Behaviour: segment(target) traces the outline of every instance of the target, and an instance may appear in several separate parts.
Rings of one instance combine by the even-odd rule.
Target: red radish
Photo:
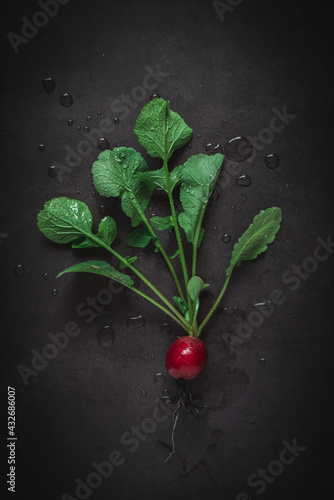
[[[204,343],[198,338],[189,335],[177,338],[171,345],[166,355],[166,368],[170,375],[177,379],[183,379],[188,380],[197,377],[205,367],[207,359],[207,352]]]

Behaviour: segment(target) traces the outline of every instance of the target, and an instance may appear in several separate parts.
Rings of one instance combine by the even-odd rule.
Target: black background
[[[302,2],[240,1],[219,16],[211,1],[71,1],[43,26],[16,54],[6,35],[11,32],[21,35],[23,15],[30,20],[41,8],[36,1],[2,3],[3,54],[1,100],[1,188],[0,263],[2,272],[1,337],[3,342],[1,401],[6,419],[7,386],[16,387],[17,436],[16,451],[16,498],[59,499],[64,492],[75,498],[76,478],[86,479],[93,470],[92,463],[107,460],[111,450],[119,450],[126,460],[88,497],[94,499],[234,499],[243,491],[252,499],[320,498],[331,482],[332,428],[331,402],[332,314],[331,284],[334,258],[331,254],[297,282],[286,283],[281,277],[294,274],[292,266],[310,265],[319,237],[326,241],[332,230],[332,83],[330,79],[331,46],[328,25],[329,12],[320,4]],[[244,264],[233,276],[222,307],[208,325],[203,336],[210,356],[206,370],[189,385],[199,401],[208,405],[207,411],[182,413],[175,434],[177,452],[167,464],[172,424],[168,418],[133,451],[119,441],[122,434],[151,417],[165,388],[172,394],[177,387],[164,368],[165,350],[181,331],[174,323],[170,333],[160,331],[167,319],[162,313],[129,292],[115,293],[107,311],[90,321],[77,313],[77,306],[107,287],[108,281],[94,276],[69,275],[56,279],[59,271],[77,262],[95,257],[110,258],[101,251],[75,250],[50,243],[37,229],[36,217],[44,202],[59,195],[85,200],[94,215],[95,227],[102,216],[98,208],[103,204],[118,223],[120,253],[131,254],[124,240],[131,227],[114,202],[93,194],[91,166],[100,151],[82,130],[88,124],[91,130],[101,128],[101,120],[120,118],[113,131],[104,133],[112,148],[119,144],[138,148],[153,168],[159,165],[141,149],[132,130],[141,108],[155,91],[165,98],[193,129],[192,147],[179,151],[171,163],[183,163],[190,155],[205,151],[206,143],[223,145],[238,134],[259,140],[251,158],[243,163],[227,164],[217,186],[219,199],[211,202],[205,220],[205,238],[199,254],[198,274],[212,286],[204,296],[202,317],[220,288],[234,243],[261,209],[276,205],[282,208],[283,222],[275,242],[258,260]],[[62,332],[69,321],[75,321],[82,331],[48,365],[24,385],[16,367],[21,364],[31,368],[32,348],[40,353],[49,341],[48,334]],[[246,318],[256,309],[254,304],[268,300],[274,288],[282,291],[285,301],[231,351],[222,335],[236,328],[236,312],[243,310]],[[247,485],[248,477],[277,460],[285,442],[294,442],[305,449],[259,494],[259,486]],[[138,266],[170,297],[175,293],[162,260],[150,249],[139,251]],[[115,343],[107,349],[97,343],[96,333],[107,324],[115,330]],[[291,116],[281,131],[268,132],[275,111],[285,111]],[[149,67],[161,75],[153,91],[139,94]],[[91,151],[66,168],[67,147],[77,152],[81,140]],[[143,314],[146,325],[133,330],[126,327],[127,318]],[[278,169],[266,168],[264,156],[273,153],[280,155]],[[167,214],[163,201],[155,197],[150,205],[151,213]],[[57,84],[53,93],[45,93],[40,81],[51,76]],[[66,91],[73,95],[73,105],[67,109],[59,104],[59,96]],[[235,185],[237,174],[248,174],[253,182],[249,188]],[[132,93],[131,104],[115,111],[115,100]],[[2,454],[6,462],[6,420],[2,427]],[[170,252],[175,251],[175,241],[167,234],[163,238]],[[8,464],[2,463],[2,486],[9,496],[5,483]],[[58,177],[50,177],[47,169],[57,161]],[[166,378],[161,386],[153,378],[160,371]],[[23,264],[25,273],[16,277],[14,267]],[[222,243],[224,232],[231,235],[231,243]],[[43,152],[38,150],[39,143],[47,146]]]

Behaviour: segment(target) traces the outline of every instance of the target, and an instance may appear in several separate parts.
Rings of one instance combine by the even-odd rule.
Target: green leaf
[[[119,196],[121,199],[122,210],[131,218],[131,226],[136,227],[142,220],[142,213],[146,210],[154,188],[137,177],[138,172],[146,172],[148,168],[145,161],[139,153],[132,148],[118,147],[111,151],[107,150],[103,151],[98,157],[98,161],[94,162],[92,171],[95,186],[97,190],[102,196],[111,197]]]
[[[70,267],[59,273],[57,277],[70,272],[87,272],[104,276],[114,280],[130,288],[134,283],[132,279],[127,275],[118,271],[113,267],[104,261],[89,261],[74,265]]]
[[[200,302],[199,297],[201,292],[203,288],[205,288],[209,286],[209,284],[205,284],[202,279],[197,276],[192,276],[189,281],[187,289],[190,297],[193,301],[195,305],[195,310],[194,319],[196,318],[198,311]]]
[[[223,162],[224,156],[219,153],[211,156],[203,154],[195,155],[189,158],[183,166],[181,177],[180,199],[185,212],[180,213],[178,220],[180,225],[184,230],[189,242],[199,245],[204,231],[201,227],[201,225],[205,210],[219,175]]]
[[[188,309],[188,305],[186,301],[182,298],[177,296],[175,296],[171,298],[175,301],[179,308],[182,314],[184,315],[187,313]]]
[[[279,229],[282,217],[280,208],[276,207],[272,207],[262,211],[254,218],[253,222],[239,239],[237,243],[234,246],[230,265],[226,272],[227,276],[231,274],[235,266],[241,266],[242,261],[255,259],[258,255],[266,250],[268,245],[274,241],[275,236]]]
[[[150,156],[157,157],[168,160],[176,149],[178,149],[188,143],[192,135],[192,129],[188,127],[182,118],[176,113],[169,109],[169,102],[160,98],[156,98],[149,102],[142,110],[136,122],[134,130],[140,143],[147,151]]]
[[[129,264],[133,264],[137,259],[137,256],[133,256],[131,257],[125,258],[125,259]],[[126,268],[128,266],[122,262],[120,262],[119,266],[122,270],[122,268]]]
[[[152,186],[153,189],[158,187],[163,189],[164,191],[168,192],[166,180],[166,176],[164,166],[163,168],[151,171],[143,172],[136,174],[136,178],[142,179],[143,181]],[[170,175],[170,182],[171,192],[181,181],[181,173],[184,165],[174,167],[175,168],[171,170]]]
[[[137,228],[130,233],[129,234],[126,239],[126,243],[131,247],[143,248],[147,246],[153,237],[152,236],[149,232],[146,226],[142,226],[142,227]]]
[[[66,244],[87,236],[92,235],[92,229],[93,221],[91,213],[87,205],[80,201],[64,197],[58,197],[45,203],[44,207],[39,213],[37,217],[38,221],[38,226],[41,231],[47,238],[56,243]]]
[[[113,243],[117,235],[116,222],[110,216],[106,216],[106,217],[102,219],[100,223],[99,228],[97,235],[98,238],[109,246]],[[95,241],[89,238],[84,238],[82,241],[78,240],[73,242],[72,245],[73,248],[86,248],[99,247],[100,245]]]
[[[155,216],[150,218],[150,223],[153,229],[161,231],[173,228],[174,227],[173,220],[172,216],[170,215],[171,216],[163,217]]]

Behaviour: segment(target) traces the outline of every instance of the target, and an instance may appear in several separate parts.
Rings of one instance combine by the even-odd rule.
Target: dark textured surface
[[[312,257],[319,244],[317,237],[326,241],[332,231],[332,154],[330,57],[326,12],[304,2],[233,2],[221,19],[210,1],[78,2],[71,0],[15,53],[6,36],[10,32],[21,34],[23,16],[31,20],[40,8],[36,2],[12,2],[2,15],[4,49],[2,86],[1,141],[1,234],[0,245],[2,280],[2,406],[6,400],[6,385],[16,388],[17,418],[17,498],[52,499],[68,498],[117,499],[255,499],[321,498],[330,481],[329,469],[332,446],[332,336],[331,317],[332,307],[333,249],[321,250],[319,263]],[[46,240],[36,228],[36,216],[45,201],[57,196],[76,197],[90,205],[96,223],[102,217],[98,207],[103,203],[119,225],[119,251],[128,256],[125,240],[130,224],[114,202],[93,195],[91,167],[99,152],[93,129],[102,131],[113,149],[119,143],[142,151],[132,130],[141,107],[157,91],[194,130],[192,148],[179,151],[171,163],[181,163],[192,154],[205,151],[206,143],[222,145],[238,134],[253,139],[253,156],[242,163],[226,162],[217,189],[220,197],[211,203],[205,218],[206,234],[199,255],[198,273],[211,287],[204,297],[202,317],[220,288],[234,243],[261,209],[276,205],[282,208],[283,222],[276,240],[265,255],[235,271],[222,307],[238,309],[217,312],[202,336],[208,347],[208,367],[190,386],[202,405],[208,403],[209,408],[180,415],[175,436],[178,453],[166,464],[172,428],[170,417],[136,442],[124,433],[141,424],[146,429],[165,388],[172,394],[177,388],[164,369],[164,352],[181,331],[175,324],[169,334],[160,330],[167,317],[129,292],[115,293],[106,313],[93,316],[81,305],[107,287],[107,280],[93,276],[68,275],[55,279],[61,269],[85,259],[107,256],[101,251],[82,251],[59,247]],[[17,369],[19,364],[31,367],[33,349],[41,352],[50,341],[48,334],[62,332],[69,322],[76,322],[80,330],[48,365],[23,383]],[[85,479],[115,449],[126,459],[90,493],[76,492],[76,478]],[[139,266],[169,296],[175,293],[162,261],[150,250],[140,252]],[[271,304],[270,314],[243,339],[236,333],[236,317],[259,318],[254,304],[271,299],[274,289],[281,289],[281,304]],[[294,442],[305,448],[292,463],[281,466],[276,461],[285,446]],[[106,324],[115,331],[115,342],[109,349],[99,345],[96,334]],[[127,318],[142,314],[147,322],[138,330],[126,327]],[[273,153],[280,155],[279,167],[273,170],[265,167],[264,156]],[[164,199],[152,199],[152,214],[165,215]],[[40,81],[49,76],[56,81],[55,91],[47,95]],[[58,98],[65,92],[71,93],[74,103],[69,109],[61,106]],[[253,178],[250,187],[236,186],[235,179],[241,173]],[[270,465],[269,480],[247,479]],[[175,251],[175,241],[168,235],[163,237],[170,252]],[[58,164],[58,177],[48,177],[48,166]],[[16,276],[12,270],[19,263],[25,267],[24,275]],[[307,268],[297,281],[293,265]],[[166,377],[161,385],[154,378],[159,371]],[[117,116],[120,123],[103,132],[103,127],[109,126]],[[232,236],[229,244],[220,240],[225,232]],[[132,95],[127,104],[121,103],[122,95]],[[76,128],[90,126],[89,135]],[[153,167],[159,164],[143,154]],[[273,117],[286,113],[283,122]],[[150,85],[145,93],[137,86]],[[42,142],[46,147],[42,153],[37,148]],[[147,76],[153,70],[158,80]],[[223,336],[233,330],[235,337]]]

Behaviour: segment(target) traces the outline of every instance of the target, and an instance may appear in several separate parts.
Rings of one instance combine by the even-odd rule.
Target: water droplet
[[[41,153],[42,152],[46,149],[46,146],[43,144],[39,144],[38,149]]]
[[[157,93],[155,93],[150,96],[150,100],[152,100],[156,98],[160,98],[160,95]]]
[[[71,95],[67,92],[64,92],[60,97],[60,104],[65,107],[68,107],[72,105],[73,103],[73,99]]]
[[[240,174],[236,180],[236,184],[239,186],[249,187],[252,183],[252,181],[251,177],[245,174],[242,174],[241,176]]]
[[[42,80],[41,83],[46,93],[52,93],[55,89],[55,82],[51,77],[47,77]]]
[[[80,194],[80,190],[76,190],[76,194],[79,195]]]
[[[222,240],[225,244],[226,243],[230,242],[231,238],[232,237],[228,234],[226,233],[222,236]]]
[[[286,185],[285,183],[285,187],[289,189],[290,187],[291,186],[287,183]]]
[[[97,333],[96,335],[97,341],[100,346],[104,348],[108,348],[112,346],[114,342],[115,338],[115,334],[113,329],[110,325],[106,325],[100,329]]]
[[[126,324],[126,326],[130,329],[135,329],[140,328],[144,326],[146,322],[145,318],[141,315],[137,315],[139,316],[134,316],[127,319]]]
[[[95,197],[96,196],[96,192],[94,189],[92,192],[92,197]]]
[[[99,115],[101,115],[101,111],[97,111],[97,115],[101,116]]]
[[[163,373],[159,372],[155,374],[154,379],[154,383],[161,385],[165,384],[166,383],[166,379]]]
[[[259,360],[259,364],[262,366],[265,366],[266,362],[266,359],[263,357],[262,356]]]
[[[144,397],[148,396],[147,395],[147,391],[146,390],[142,390],[141,392],[141,396]]]
[[[235,205],[231,205],[231,209],[234,210],[235,210]]]
[[[192,144],[190,142],[188,145],[189,150],[190,149],[192,148]]]
[[[19,264],[14,267],[14,274],[17,276],[22,276],[24,274],[25,270],[24,266],[21,264]]]
[[[98,139],[97,145],[98,146],[100,150],[104,151],[110,147],[109,141],[106,138],[102,137]]]
[[[77,131],[80,131],[81,130],[81,126],[79,126],[81,125],[77,126]]]
[[[228,159],[239,162],[248,159],[252,154],[252,149],[253,149],[251,144],[247,138],[242,136],[238,136],[231,139],[226,143],[225,148],[225,154]]]
[[[42,276],[44,280],[48,280],[49,279],[49,275],[46,271]]]
[[[117,124],[119,124],[119,118],[117,117],[114,118],[114,123]]]
[[[72,126],[74,122],[73,119],[68,119],[67,124],[68,126]]]
[[[245,202],[246,200],[246,198],[244,197],[242,197],[242,201]]]
[[[213,144],[211,143],[207,143],[205,147],[205,149],[209,154],[213,154]]]
[[[83,126],[83,132],[88,133],[90,130],[89,126],[85,126],[84,128]]]
[[[217,201],[219,198],[219,191],[215,189],[215,191],[214,189],[210,197],[210,200],[215,201]]]
[[[267,154],[265,157],[265,165],[269,168],[274,169],[278,167],[279,163],[279,157],[277,154],[273,153],[274,154]]]
[[[273,306],[271,301],[269,300],[263,300],[265,301],[255,303],[254,306],[255,307],[265,312],[262,313],[267,317],[267,315],[272,313],[273,311]]]
[[[151,354],[151,360],[154,360],[155,358],[155,354]]]
[[[54,165],[52,165],[48,167],[48,176],[54,178],[57,176],[58,172],[57,167]]]
[[[208,143],[207,145],[206,143],[205,150],[206,150],[208,154],[212,155],[218,153],[216,152],[221,152],[221,148],[220,144],[213,145],[212,143]]]
[[[90,115],[86,117],[86,121],[91,121],[91,116]]]
[[[56,296],[58,293],[58,291],[55,287],[51,292],[53,296]]]
[[[103,215],[107,213],[108,209],[108,207],[104,205],[101,205],[99,208],[100,213]]]
[[[164,322],[161,327],[161,333],[166,335],[171,333],[172,329],[172,327],[169,323],[165,322]]]
[[[216,231],[217,230],[217,226],[214,226],[213,229],[214,230]]]

